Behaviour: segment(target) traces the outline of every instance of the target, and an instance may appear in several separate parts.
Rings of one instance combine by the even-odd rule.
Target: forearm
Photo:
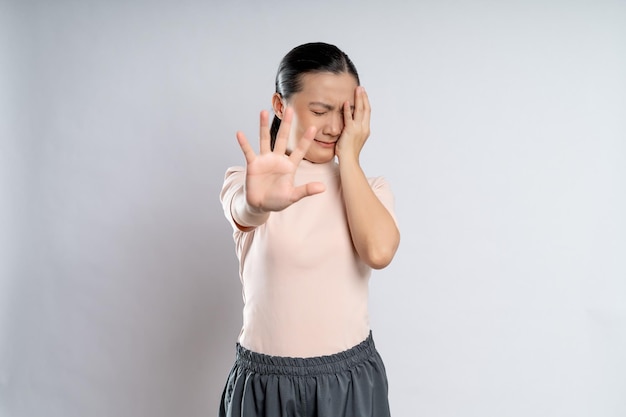
[[[265,223],[271,213],[262,211],[253,207],[248,204],[244,188],[243,187],[234,194],[231,203],[231,215],[238,228],[243,231],[248,231]]]
[[[339,166],[342,185],[342,190],[349,228],[355,249],[362,260],[372,268],[379,269],[386,267],[392,261],[398,246],[400,237],[398,229],[392,216],[373,191],[365,175],[362,170],[356,157],[340,159]]]

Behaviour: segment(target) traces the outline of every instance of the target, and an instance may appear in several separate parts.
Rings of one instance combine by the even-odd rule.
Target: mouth
[[[334,147],[336,142],[325,142],[320,140],[314,139],[314,141],[318,143],[320,146],[328,148],[332,148]]]

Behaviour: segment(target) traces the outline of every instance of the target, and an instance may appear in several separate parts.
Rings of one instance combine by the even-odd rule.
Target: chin
[[[304,159],[305,159],[312,163],[322,164],[323,163],[327,163],[333,161],[335,157],[334,153],[331,155],[310,155],[312,156],[307,155]]]

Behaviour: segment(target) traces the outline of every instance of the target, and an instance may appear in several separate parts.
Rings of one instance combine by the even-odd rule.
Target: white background
[[[392,265],[371,278],[371,324],[389,376],[393,416],[464,417],[626,417],[626,41],[626,4],[622,1],[262,2],[156,1],[2,1],[0,13],[0,417],[131,417],[215,416],[241,322],[241,297],[231,233],[217,199],[225,168],[243,162],[233,134],[239,129],[256,138],[259,110],[269,109],[277,63],[292,46],[311,41],[327,41],[345,50],[355,62],[373,105],[372,133],[361,159],[368,175],[385,175],[395,192],[403,242]]]

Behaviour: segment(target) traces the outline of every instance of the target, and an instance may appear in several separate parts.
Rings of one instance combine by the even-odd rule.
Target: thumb
[[[320,182],[312,182],[299,186],[295,188],[292,194],[292,200],[294,203],[300,200],[305,197],[321,193],[325,191],[325,185]]]

